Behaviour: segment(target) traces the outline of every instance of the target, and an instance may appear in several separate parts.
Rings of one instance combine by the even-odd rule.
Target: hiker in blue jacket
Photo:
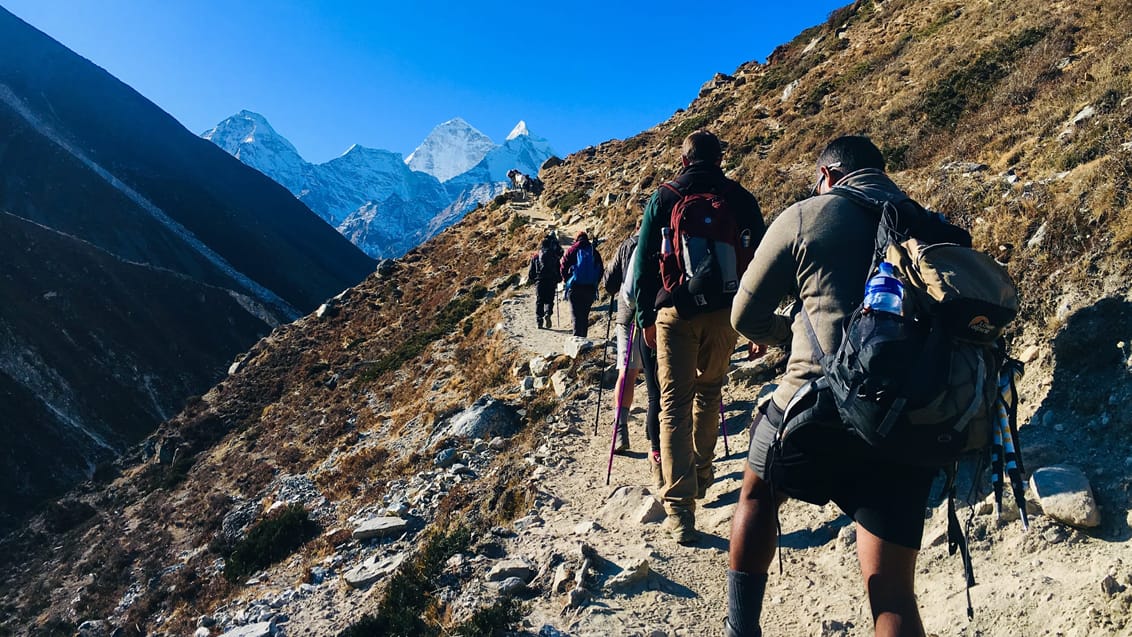
[[[753,424],[748,461],[730,535],[726,637],[761,637],[760,614],[770,566],[776,550],[777,509],[788,496],[820,505],[832,500],[855,522],[858,560],[878,637],[922,637],[924,633],[914,591],[915,566],[923,530],[925,508],[935,470],[879,458],[821,400],[791,402],[799,388],[823,373],[804,322],[808,319],[822,351],[836,352],[845,320],[864,299],[863,283],[870,268],[880,214],[830,191],[837,183],[867,191],[873,198],[896,202],[908,198],[885,173],[883,155],[868,138],[851,136],[834,139],[818,157],[815,196],[788,207],[772,223],[742,278],[730,319],[738,332],[761,346],[790,344],[791,350],[788,368],[771,398],[761,405]],[[806,438],[775,442],[786,420],[792,428],[809,421]],[[792,296],[798,299],[789,317],[775,313],[782,301]]]
[[[596,298],[598,286],[604,270],[600,254],[590,241],[587,233],[583,230],[578,232],[574,242],[567,250],[560,263],[560,273],[566,284],[567,295],[572,309],[573,319],[573,335],[584,338],[588,335],[589,313]]]

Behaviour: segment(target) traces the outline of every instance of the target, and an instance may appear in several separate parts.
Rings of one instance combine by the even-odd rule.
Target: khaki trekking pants
[[[666,485],[661,495],[666,511],[672,513],[680,509],[695,509],[694,498],[700,481],[712,482],[713,476],[712,464],[719,427],[719,414],[723,379],[729,368],[730,356],[739,337],[731,326],[729,308],[684,320],[679,317],[673,308],[662,308],[658,314],[656,323],[658,366],[658,378],[661,392],[660,415],[660,441],[663,477]]]

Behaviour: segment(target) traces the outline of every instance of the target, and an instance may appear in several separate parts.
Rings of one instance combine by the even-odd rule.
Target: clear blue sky
[[[546,138],[563,155],[609,139],[629,137],[662,121],[694,99],[700,85],[717,72],[729,73],[746,60],[760,60],[805,28],[825,21],[830,12],[852,0],[734,1],[524,0],[520,2],[381,0],[0,0],[0,5],[126,82],[198,134],[243,108],[259,112],[310,161],[321,162],[338,155],[353,143],[409,154],[436,124],[459,115],[499,143],[519,119],[526,120],[532,132]]]

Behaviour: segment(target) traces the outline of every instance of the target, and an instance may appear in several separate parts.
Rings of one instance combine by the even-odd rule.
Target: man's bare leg
[[[924,629],[919,615],[914,586],[915,567],[918,551],[910,548],[884,541],[858,524],[856,536],[857,551],[863,580],[868,595],[877,637],[925,637]]]

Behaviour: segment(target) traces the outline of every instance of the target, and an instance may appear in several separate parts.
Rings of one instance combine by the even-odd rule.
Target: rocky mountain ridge
[[[544,161],[554,154],[547,140],[532,135],[521,120],[500,146],[459,118],[438,125],[407,159],[394,152],[353,145],[339,157],[317,165],[304,161],[291,143],[273,129],[262,115],[244,110],[200,135],[278,182],[354,243],[375,258],[398,257],[459,219],[473,206],[490,201],[508,187],[507,171],[513,168],[535,175]]]
[[[5,299],[0,321],[6,344],[0,362],[1,435],[12,443],[4,449],[0,486],[0,528],[9,528],[41,502],[90,477],[220,378],[233,357],[277,325],[291,321],[372,271],[373,263],[276,184],[193,135],[134,90],[0,8],[0,221],[7,230],[0,242],[5,268]]]
[[[1030,472],[1072,464],[1089,482],[1100,524],[1064,518],[1036,501],[1030,531],[997,516],[981,494],[968,495],[976,576],[974,620],[965,620],[960,567],[941,542],[941,507],[933,502],[916,582],[929,635],[1125,634],[1132,620],[1132,590],[1127,552],[1132,536],[1132,425],[1122,407],[1132,396],[1132,294],[1128,286],[1129,181],[1110,177],[1132,173],[1131,19],[1120,2],[1079,3],[1020,0],[1014,4],[861,0],[779,48],[766,65],[751,63],[708,81],[690,107],[641,135],[584,149],[542,174],[548,188],[540,200],[486,205],[310,315],[277,329],[247,353],[224,381],[167,423],[117,479],[76,492],[3,544],[6,623],[11,633],[141,626],[149,634],[434,634],[468,624],[509,625],[521,634],[715,634],[721,620],[727,531],[751,410],[777,370],[735,362],[727,391],[731,451],[703,508],[704,545],[685,549],[664,542],[651,519],[647,471],[640,457],[616,458],[611,487],[603,488],[609,439],[592,435],[598,386],[611,367],[603,343],[554,342],[555,332],[534,329],[527,291],[513,287],[548,223],[564,231],[585,228],[611,250],[633,229],[643,200],[678,169],[680,139],[706,125],[727,141],[725,169],[755,192],[770,217],[804,193],[813,178],[813,157],[832,135],[868,133],[885,149],[894,178],[916,198],[971,229],[980,247],[1006,263],[1023,293],[1023,312],[1009,338],[1028,368],[1020,389],[1023,444]],[[791,503],[783,512],[784,574],[772,573],[765,623],[782,634],[863,635],[871,629],[854,562],[852,524],[835,510]],[[254,544],[293,504],[322,527],[294,543]],[[460,431],[493,399],[520,420],[515,435]],[[249,545],[266,558],[242,568]],[[599,306],[591,335],[603,327]]]

